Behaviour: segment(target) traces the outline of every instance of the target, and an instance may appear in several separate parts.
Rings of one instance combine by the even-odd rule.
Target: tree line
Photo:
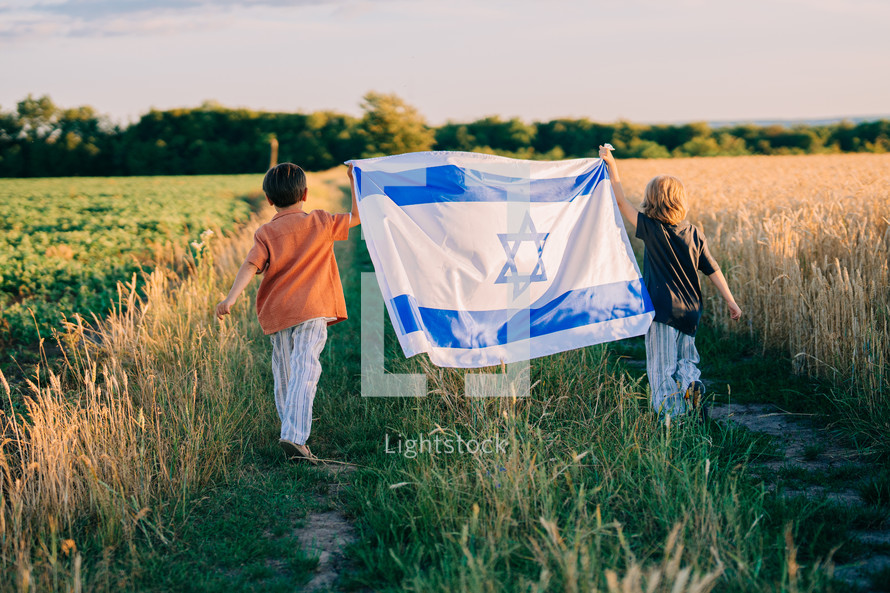
[[[351,158],[425,150],[479,151],[520,158],[545,159],[596,157],[598,145],[609,141],[623,158],[660,158],[694,156],[798,154],[837,152],[890,152],[890,120],[853,123],[847,121],[825,125],[763,126],[748,124],[714,128],[706,123],[647,125],[628,122],[602,123],[580,118],[527,123],[517,118],[486,117],[469,123],[449,123],[436,127],[428,125],[422,114],[395,95],[370,92],[363,97],[361,118],[329,111],[306,113],[279,113],[227,108],[211,101],[195,108],[149,111],[133,124],[121,127],[88,106],[61,108],[47,96],[24,98],[13,111],[0,109],[0,177],[13,177],[214,174],[263,172],[269,164],[271,144],[277,142],[279,160],[299,163],[308,170],[324,170]]]

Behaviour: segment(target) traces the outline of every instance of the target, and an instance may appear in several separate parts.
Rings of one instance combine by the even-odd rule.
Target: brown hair
[[[262,188],[267,197],[272,201],[275,206],[282,207],[290,206],[302,200],[307,186],[306,174],[301,167],[292,163],[281,163],[268,170],[263,181]]]
[[[685,219],[688,209],[685,189],[681,181],[673,176],[661,175],[650,180],[645,189],[642,205],[643,214],[652,218],[668,224],[677,224]]]

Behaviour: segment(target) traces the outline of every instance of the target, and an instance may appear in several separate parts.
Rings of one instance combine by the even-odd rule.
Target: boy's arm
[[[611,183],[619,209],[627,221],[635,228],[637,223],[638,210],[628,201],[623,191],[617,167],[617,163],[611,153],[612,149],[609,145],[599,147],[599,156],[606,164],[608,168]]]
[[[360,220],[359,212],[357,204],[357,200],[355,191],[353,169],[353,165],[349,163],[347,173],[350,183],[350,188],[352,199],[351,218],[349,227],[351,228],[359,225],[361,221]]]
[[[229,313],[232,306],[251,280],[257,273],[258,269],[253,263],[246,261],[241,265],[231,288],[225,299],[218,304],[215,312],[217,317],[220,319]]]
[[[708,277],[717,289],[726,302],[730,310],[730,318],[737,321],[741,315],[741,309],[736,303],[731,293],[725,278],[720,270],[718,270],[708,276]]]

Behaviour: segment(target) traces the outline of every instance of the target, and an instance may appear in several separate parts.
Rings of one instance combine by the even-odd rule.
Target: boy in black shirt
[[[702,308],[701,288],[697,272],[701,271],[712,281],[729,307],[731,319],[739,320],[741,313],[716,262],[710,254],[704,234],[685,220],[687,209],[685,189],[678,179],[668,176],[657,176],[647,184],[642,205],[642,212],[638,212],[625,197],[611,148],[601,146],[599,154],[608,167],[611,183],[619,208],[624,216],[636,229],[636,234],[645,244],[643,280],[649,292],[655,311],[654,321],[646,335],[647,367],[653,410],[661,417],[676,417],[691,409],[699,409],[704,389],[697,366],[699,358],[694,339]]]

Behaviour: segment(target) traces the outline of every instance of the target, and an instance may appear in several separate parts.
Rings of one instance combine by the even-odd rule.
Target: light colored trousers
[[[270,335],[273,348],[272,361],[276,407],[281,421],[281,438],[301,445],[305,444],[310,434],[312,419],[312,408],[317,386],[322,370],[319,358],[327,339],[327,321],[323,318],[315,318]]]
[[[654,411],[661,417],[667,414],[676,417],[687,411],[684,397],[687,387],[694,381],[699,380],[701,374],[696,365],[701,361],[695,346],[695,338],[684,333],[668,325],[653,321],[646,335],[645,340],[647,363],[646,367],[651,391],[651,404]]]

